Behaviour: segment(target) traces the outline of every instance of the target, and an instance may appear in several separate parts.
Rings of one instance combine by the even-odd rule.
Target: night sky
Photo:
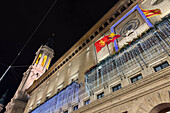
[[[40,26],[24,49],[21,54],[13,65],[13,66],[8,72],[5,77],[0,84],[0,97],[8,88],[9,90],[5,104],[6,105],[13,96],[22,78],[23,74],[27,69],[29,65],[31,65],[34,59],[36,52],[41,45],[46,43],[49,37],[54,33],[55,35],[54,49],[55,53],[52,63],[53,64],[87,32],[106,12],[114,5],[117,0],[58,0],[52,9],[43,22]],[[54,2],[54,0],[5,0],[2,2],[1,0],[0,7],[2,8],[0,17],[1,17],[0,25],[1,29],[0,36],[0,77],[4,73],[7,68],[13,61],[17,55],[36,28],[46,13]]]

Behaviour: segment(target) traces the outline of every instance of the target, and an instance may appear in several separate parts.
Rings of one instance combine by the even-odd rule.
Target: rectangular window
[[[101,93],[97,95],[97,99],[99,99],[103,97],[104,97],[104,92]]]
[[[28,113],[31,113],[32,109],[32,105],[30,108],[29,106]]]
[[[48,100],[50,98],[51,94],[51,92],[46,95],[46,100]]]
[[[136,76],[132,78],[131,79],[132,84],[133,83],[143,78],[141,74],[140,74]]]
[[[159,65],[154,67],[155,72],[156,72],[170,65],[168,63],[167,61]]]
[[[125,112],[121,112],[124,113],[128,113],[126,110]]]
[[[37,103],[37,107],[40,105],[41,101],[42,100],[38,100]]]
[[[90,99],[89,99],[85,101],[84,100],[84,105],[88,105],[90,103]]]
[[[73,75],[71,78],[71,82],[77,82],[78,80],[79,72],[77,72],[74,74]]]
[[[78,109],[78,105],[77,105],[73,107],[73,111]]]
[[[112,92],[114,92],[120,89],[121,89],[121,84],[118,85],[113,87],[112,88]]]

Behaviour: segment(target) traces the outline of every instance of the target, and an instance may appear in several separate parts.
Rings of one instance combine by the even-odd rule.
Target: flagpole
[[[108,45],[109,44],[105,44],[107,45],[107,49],[110,56],[111,55]]]
[[[96,65],[98,62],[96,49],[94,44],[93,42],[94,54],[95,52]]]

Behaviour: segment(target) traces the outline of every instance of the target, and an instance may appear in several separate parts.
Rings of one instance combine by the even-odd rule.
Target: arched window
[[[37,65],[41,57],[41,55],[40,53],[36,61],[36,63]]]
[[[41,64],[43,67],[47,59],[47,56],[45,55]]]
[[[46,67],[47,70],[50,64],[51,58],[50,58]]]

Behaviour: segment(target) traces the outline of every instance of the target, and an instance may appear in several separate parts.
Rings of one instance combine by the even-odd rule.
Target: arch
[[[136,109],[138,110],[134,113],[169,113],[168,111],[164,111],[164,110],[168,110],[168,107],[170,107],[170,94],[169,87],[167,87],[167,88],[159,90],[158,92],[152,93],[148,95],[147,95],[142,98],[138,100],[139,105],[135,107],[137,107]]]
[[[166,113],[170,112],[170,103],[162,103],[160,104],[159,104],[152,109],[149,113]]]

